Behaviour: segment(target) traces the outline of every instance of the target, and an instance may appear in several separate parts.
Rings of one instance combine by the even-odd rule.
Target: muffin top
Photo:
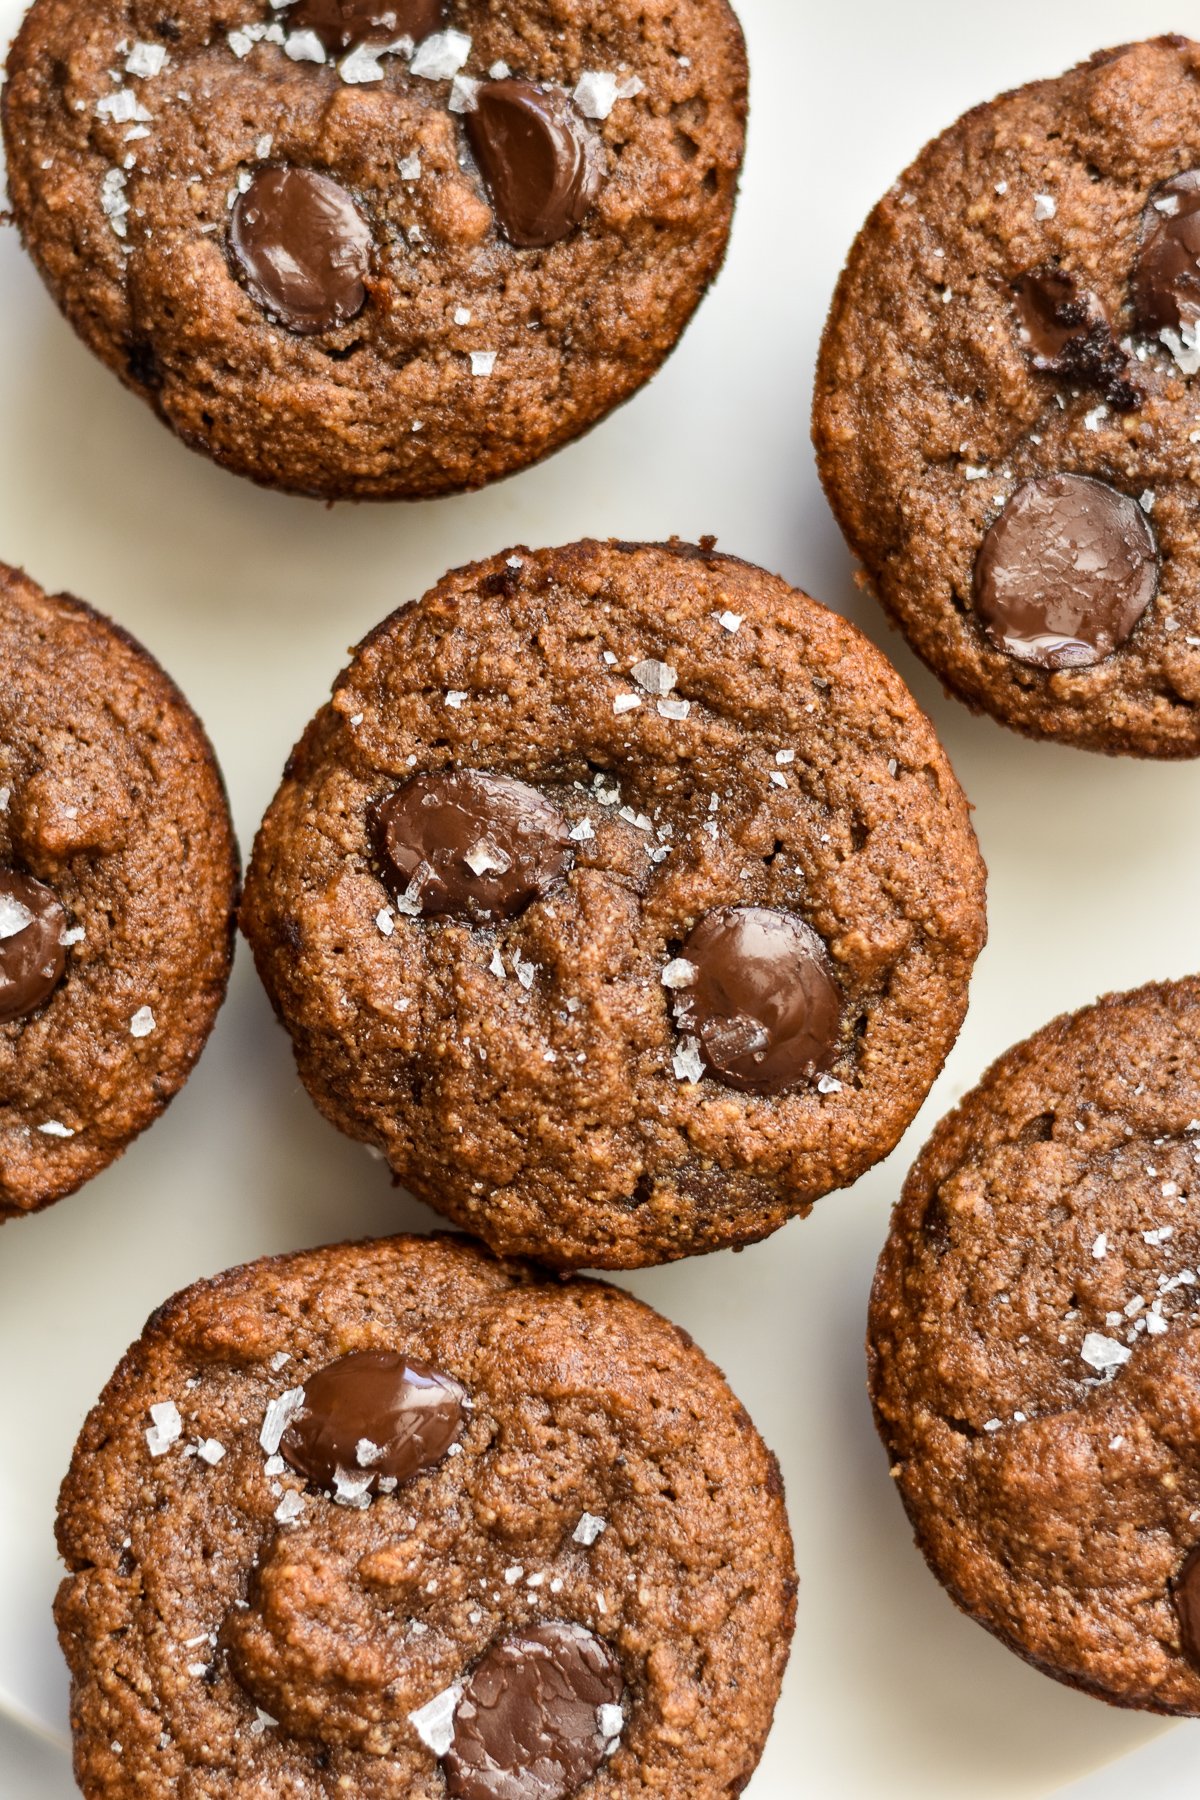
[[[1100,54],[1058,79],[1036,82],[971,111],[925,149],[866,221],[837,290],[821,353],[813,421],[821,471],[832,505],[877,594],[919,654],[959,697],[1023,732],[1103,751],[1172,758],[1200,754],[1200,398],[1194,382],[1200,363],[1200,48],[1182,38],[1162,38]]]
[[[47,596],[23,574],[0,564],[0,1094],[0,1221],[58,1200],[103,1168],[158,1115],[188,1076],[223,998],[231,960],[238,859],[222,781],[203,729],[181,694],[145,650],[113,624],[69,596]]]
[[[725,0],[596,0],[548,8],[542,0],[399,0],[375,6],[353,0],[245,0],[232,8],[189,0],[165,10],[156,0],[36,0],[10,54],[3,113],[13,208],[26,244],[59,304],[88,344],[188,442],[254,480],[327,497],[414,497],[478,487],[559,447],[631,395],[670,351],[724,255],[743,147],[748,81],[740,28]]]
[[[1200,1350],[1200,981],[1191,979],[1117,996],[1055,1022],[1004,1056],[936,1131],[907,1182],[876,1276],[870,1318],[871,1381],[877,1420],[921,1548],[957,1602],[1038,1668],[1113,1702],[1167,1712],[1200,1714]]]
[[[294,753],[256,844],[243,910],[244,927],[315,1101],[343,1129],[383,1149],[400,1181],[496,1247],[566,1266],[632,1266],[759,1238],[887,1153],[919,1106],[962,1022],[969,971],[983,939],[983,872],[963,797],[929,724],[893,669],[853,627],[772,576],[706,548],[586,542],[553,551],[516,550],[449,575],[420,601],[393,614],[362,645]]]
[[[190,1779],[219,1800],[248,1800],[265,1792],[351,1792],[365,1799],[608,1800],[654,1792],[695,1800],[740,1792],[759,1758],[778,1694],[796,1610],[792,1552],[777,1467],[719,1373],[679,1331],[631,1297],[595,1282],[554,1282],[460,1240],[400,1238],[263,1261],[196,1285],[157,1312],[90,1414],[62,1493],[57,1535],[68,1570],[55,1611],[72,1674],[77,1776],[89,1796],[168,1796]]]

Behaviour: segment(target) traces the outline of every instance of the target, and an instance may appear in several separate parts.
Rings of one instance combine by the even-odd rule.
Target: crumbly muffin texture
[[[1200,1714],[1200,1389],[1200,981],[1191,979],[1111,997],[1049,1026],[1004,1056],[935,1133],[907,1182],[875,1280],[869,1332],[872,1394],[896,1483],[929,1564],[958,1604],[1039,1669],[1114,1703],[1168,1713]]]
[[[517,550],[450,574],[420,601],[393,614],[364,642],[296,749],[257,839],[241,917],[265,984],[292,1037],[301,1076],[317,1104],[343,1130],[383,1149],[399,1181],[495,1247],[563,1266],[633,1266],[760,1238],[890,1151],[921,1103],[962,1023],[969,973],[984,936],[983,871],[962,794],[930,726],[899,677],[856,629],[775,577],[705,548],[586,542],[551,551]],[[380,852],[415,830],[412,793],[465,770],[504,780],[515,805],[562,820],[533,896],[512,916],[442,916],[445,882],[402,885]],[[757,1021],[733,1017],[734,1044],[710,1030],[722,995],[691,963],[698,924],[737,965],[747,931],[794,983],[800,1017],[784,1085],[753,1080]],[[462,840],[489,907],[503,885],[492,839]],[[796,1022],[772,1016],[769,991],[760,1016],[783,1032]]]
[[[838,287],[821,351],[814,406],[814,434],[825,490],[871,586],[918,653],[956,696],[1020,731],[1097,750],[1169,758],[1200,754],[1200,402],[1196,387],[1200,317],[1200,237],[1194,229],[1200,143],[1200,46],[1173,36],[1101,53],[1059,78],[1036,82],[972,110],[928,146],[877,206],[857,239]],[[1004,534],[1007,586],[998,606],[1016,616],[1016,632],[997,622],[994,554]],[[1064,501],[1054,488],[1065,476],[1104,485],[1085,507],[1079,487]]]
[[[762,1753],[786,1661],[795,1614],[795,1573],[777,1466],[719,1373],[682,1333],[631,1297],[595,1282],[555,1282],[520,1264],[496,1262],[465,1240],[400,1238],[267,1260],[192,1286],[155,1314],[89,1416],[62,1491],[57,1538],[68,1569],[55,1610],[71,1673],[77,1780],[88,1800],[255,1800],[266,1792],[315,1797],[350,1792],[364,1800],[516,1800],[618,1800],[631,1795],[711,1800],[740,1793]],[[440,1371],[464,1398],[456,1440],[374,1497],[347,1479],[336,1496],[293,1468],[308,1381],[332,1363],[394,1351]],[[523,1750],[508,1730],[514,1691],[534,1729]],[[479,1744],[508,1752],[507,1786]],[[558,1663],[546,1695],[537,1665],[550,1654]],[[544,1761],[522,1766],[531,1744]],[[381,1446],[358,1445],[369,1464]]]
[[[163,1109],[185,1080],[213,1025],[229,974],[237,880],[236,847],[221,777],[202,727],[180,693],[147,652],[110,622],[67,595],[49,596],[22,574],[0,564],[0,1096],[0,1221],[37,1209],[73,1191],[113,1160]],[[56,961],[40,960],[46,979],[34,983],[22,947],[43,922],[53,919]]]
[[[233,7],[145,0],[36,0],[10,53],[3,111],[12,207],[26,245],[56,301],[88,345],[188,443],[256,481],[329,498],[409,498],[479,487],[560,447],[636,391],[672,348],[724,256],[743,149],[748,80],[741,31],[725,0],[468,0],[371,8],[344,0],[242,0]]]

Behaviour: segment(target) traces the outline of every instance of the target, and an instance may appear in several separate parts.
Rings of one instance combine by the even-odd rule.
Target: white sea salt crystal
[[[111,119],[113,123],[130,123],[134,121],[146,122],[152,120],[152,114],[143,106],[133,89],[122,88],[113,94],[102,96],[96,105],[96,112]]]
[[[599,1735],[605,1740],[606,1754],[612,1754],[619,1740],[625,1722],[622,1706],[612,1703],[603,1703],[597,1709],[597,1727]]]
[[[0,788],[0,813],[7,813],[12,792],[11,788],[5,786]]]
[[[167,59],[167,53],[165,47],[154,43],[136,42],[131,47],[124,66],[127,73],[141,78],[151,78],[160,73]]]
[[[522,558],[516,555],[511,555],[506,560],[506,566],[514,570],[519,570],[524,567],[524,562]]]
[[[409,917],[419,917],[422,911],[421,892],[422,873],[420,868],[410,881],[404,893],[396,897],[393,907],[397,913]]]
[[[471,322],[472,316],[470,309],[464,306],[460,306],[455,309],[453,316],[454,321],[457,325],[464,326]]]
[[[522,988],[528,991],[532,989],[535,976],[539,965],[523,960],[518,952],[514,958],[513,963],[514,971]]]
[[[48,1120],[38,1125],[38,1130],[45,1135],[62,1139],[69,1139],[75,1135],[74,1129],[67,1126],[56,1120]]]
[[[570,839],[574,841],[588,841],[596,836],[590,819],[585,818],[572,828],[568,834]]]
[[[504,1578],[507,1585],[513,1586],[523,1578],[525,1572],[523,1566],[519,1565],[512,1565],[504,1571]]]
[[[420,1708],[408,1715],[409,1721],[421,1740],[436,1758],[444,1757],[452,1745],[454,1718],[463,1693],[461,1685],[452,1684]]]
[[[404,180],[410,182],[418,180],[422,172],[422,166],[419,153],[415,152],[399,160],[398,165],[399,172]]]
[[[257,141],[255,147],[256,156],[261,160],[265,159],[270,155],[273,144],[273,138],[271,134],[264,134]]]
[[[1083,421],[1086,430],[1090,432],[1097,432],[1101,424],[1108,416],[1108,408],[1104,405],[1099,405],[1086,414]]]
[[[685,720],[689,717],[691,709],[691,701],[673,696],[669,697],[661,696],[656,701],[656,710],[660,716],[671,721],[680,722]]]
[[[144,1038],[152,1034],[156,1027],[155,1015],[149,1006],[143,1006],[136,1011],[130,1019],[129,1024],[130,1033],[136,1039]]]
[[[451,79],[463,67],[470,53],[472,41],[470,35],[454,30],[437,33],[425,39],[417,50],[410,66],[410,74],[425,79],[434,80]]]
[[[272,1456],[277,1452],[285,1430],[304,1404],[305,1395],[303,1387],[295,1387],[272,1399],[267,1408],[259,1436],[259,1442],[268,1455]]]
[[[723,629],[732,634],[738,631],[743,621],[744,615],[739,615],[731,611],[727,610],[714,616]]]
[[[1152,1247],[1159,1246],[1171,1238],[1175,1228],[1169,1224],[1158,1228],[1145,1231],[1141,1234],[1145,1242]]]
[[[297,1490],[289,1489],[283,1496],[273,1515],[277,1522],[283,1524],[293,1523],[298,1519],[305,1507],[305,1496]]]
[[[494,351],[471,351],[470,356],[472,374],[477,377],[490,377],[494,371],[498,353]]]
[[[511,860],[488,839],[481,839],[466,852],[463,859],[472,872],[478,878],[490,873],[506,873],[511,866]]]
[[[217,1440],[210,1438],[200,1441],[197,1447],[197,1453],[201,1460],[210,1466],[215,1466],[226,1456],[226,1447]]]
[[[1092,1331],[1085,1336],[1080,1353],[1082,1360],[1097,1371],[1110,1374],[1130,1359],[1131,1353],[1128,1348],[1115,1340]]]
[[[1146,1327],[1148,1335],[1156,1336],[1165,1334],[1168,1329],[1168,1322],[1160,1313],[1153,1311],[1146,1316]]]
[[[291,1353],[281,1350],[271,1356],[269,1365],[272,1370],[276,1372],[280,1371],[287,1363],[291,1358]]]
[[[386,937],[392,936],[394,931],[394,918],[389,908],[385,907],[377,913],[375,922],[380,933]]]
[[[462,115],[476,111],[478,89],[482,85],[478,80],[458,73],[453,79],[447,104],[451,113]]]
[[[617,79],[613,74],[599,71],[584,71],[575,88],[573,98],[580,111],[587,117],[598,120],[606,119],[610,115],[617,96]]]
[[[694,1037],[686,1037],[672,1055],[672,1068],[678,1080],[693,1083],[699,1082],[704,1072],[704,1063],[700,1051],[699,1040]]]
[[[613,703],[613,711],[615,715],[621,715],[637,709],[642,705],[641,697],[635,694],[625,693],[615,697]]]
[[[506,970],[499,949],[495,949],[488,967],[490,973],[498,979],[506,979]]]
[[[100,201],[101,209],[109,220],[111,228],[118,237],[124,238],[127,232],[126,217],[131,207],[125,193],[127,177],[123,170],[115,167],[107,171],[101,183]]]
[[[819,1093],[824,1094],[830,1094],[842,1091],[842,1083],[835,1078],[823,1072],[817,1079],[816,1086]]]
[[[348,85],[362,85],[382,80],[385,72],[378,59],[379,51],[365,44],[361,44],[354,47],[338,66],[338,73],[341,80]]]
[[[1002,1421],[998,1418],[993,1418],[985,1422],[983,1429],[991,1434],[1002,1429]]]
[[[634,665],[630,672],[633,681],[646,692],[655,695],[667,695],[676,687],[678,679],[677,671],[666,663],[655,659],[646,659]]]
[[[370,1472],[360,1475],[337,1467],[334,1473],[334,1499],[336,1504],[353,1509],[364,1510],[370,1505],[370,1495],[369,1491],[373,1477]]]
[[[1043,221],[1053,218],[1057,212],[1057,202],[1050,194],[1038,194],[1033,197],[1035,201],[1034,214],[1036,220]]]
[[[445,703],[448,708],[458,710],[469,697],[467,691],[451,690],[445,693]]]
[[[775,759],[776,763],[780,765],[789,765],[794,763],[796,754],[795,749],[782,749],[776,752]]]
[[[34,913],[13,897],[0,895],[0,940],[12,938],[27,929],[34,921]]]
[[[633,98],[644,90],[645,83],[635,74],[630,74],[619,81],[616,90],[616,99],[622,99]]]
[[[152,1425],[144,1434],[152,1457],[162,1457],[182,1435],[182,1419],[177,1406],[172,1400],[151,1405],[149,1409]]]
[[[675,958],[665,965],[661,974],[661,983],[671,990],[685,989],[694,983],[697,973],[697,966],[684,958]]]
[[[256,39],[247,29],[236,29],[227,32],[227,43],[235,56],[242,59],[249,55]],[[321,60],[325,60],[322,52]]]
[[[786,790],[788,786],[787,777],[777,770],[770,773],[770,782],[777,787]]]
[[[1100,1233],[1093,1242],[1091,1253],[1094,1260],[1103,1260],[1107,1254],[1108,1242],[1106,1234]]]
[[[1159,334],[1160,339],[1171,352],[1182,373],[1193,375],[1200,372],[1200,320],[1183,320],[1178,331],[1165,327]]]
[[[585,1511],[582,1515],[573,1534],[573,1541],[585,1547],[593,1546],[607,1529],[607,1521],[603,1518]]]
[[[301,30],[288,33],[283,46],[286,55],[293,61],[304,62],[324,63],[326,59],[325,48],[317,34],[310,30]]]

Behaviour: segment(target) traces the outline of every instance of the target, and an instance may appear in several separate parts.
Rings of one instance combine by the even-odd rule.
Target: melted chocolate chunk
[[[1139,328],[1151,334],[1200,322],[1200,170],[1190,170],[1161,185],[1151,196],[1143,215],[1142,238],[1133,284],[1135,312]]]
[[[674,1004],[679,1029],[696,1037],[708,1072],[730,1087],[757,1094],[778,1094],[832,1066],[837,1050],[843,1000],[824,942],[806,922],[792,914],[756,907],[723,907],[706,914],[683,944],[682,956],[696,971],[690,986],[680,991]]]
[[[1107,314],[1095,293],[1082,287],[1071,273],[1049,265],[1021,276],[1013,286],[1017,313],[1034,369],[1099,388],[1117,410],[1132,410],[1141,404],[1145,395],[1134,376],[1128,356],[1115,341]]]
[[[386,45],[406,36],[417,42],[440,29],[446,18],[446,0],[300,0],[287,11],[288,28],[313,30],[329,53],[337,55],[360,45]]]
[[[334,1493],[339,1474],[358,1484],[370,1473],[369,1491],[375,1491],[381,1476],[403,1482],[439,1461],[458,1436],[462,1423],[464,1391],[454,1379],[424,1364],[391,1352],[354,1352],[323,1368],[304,1383],[304,1404],[286,1428],[279,1449],[290,1465],[316,1485]]]
[[[253,299],[272,319],[298,335],[313,334],[336,328],[354,318],[364,306],[372,242],[371,231],[349,192],[332,179],[308,169],[275,166],[262,168],[235,202],[227,239],[232,266]]]
[[[45,1003],[63,976],[67,954],[62,939],[67,924],[63,907],[51,888],[31,877],[9,870],[0,870],[0,1024],[30,1015]]]
[[[1200,1672],[1200,1546],[1196,1546],[1186,1557],[1173,1584],[1173,1600],[1179,1623],[1182,1654]]]
[[[565,94],[546,91],[521,80],[506,79],[484,83],[477,92],[475,110],[466,116],[467,133],[505,235],[519,247],[547,247],[568,235],[582,220],[593,203],[602,177],[601,141]]]
[[[604,1642],[579,1624],[550,1621],[506,1637],[487,1652],[467,1680],[455,1717],[453,1741],[444,1759],[447,1792],[457,1800],[566,1800],[588,1781],[614,1747],[621,1723],[600,1709],[619,1708],[624,1687],[620,1666]]]
[[[385,880],[398,896],[412,891],[423,913],[486,921],[511,917],[549,889],[571,866],[571,845],[567,823],[556,807],[530,786],[508,777],[474,771],[419,775],[375,808],[373,823]]]
[[[1019,486],[985,536],[974,570],[975,606],[993,643],[1016,658],[1046,669],[1082,667],[1101,661],[1125,642],[1156,594],[1159,568],[1156,544],[1146,515],[1134,500],[1090,476],[1059,474],[1028,481]]]

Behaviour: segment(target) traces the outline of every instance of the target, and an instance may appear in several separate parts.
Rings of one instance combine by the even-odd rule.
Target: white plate
[[[1126,1756],[1120,1779],[1167,1796],[1198,1745],[1188,1727],[1135,1754],[1164,1728],[1070,1693],[1029,1670],[953,1610],[914,1552],[865,1404],[862,1338],[866,1293],[892,1198],[924,1134],[996,1053],[1052,1015],[1106,990],[1195,968],[1200,769],[1116,763],[1021,741],[945,699],[852,586],[850,562],[818,492],[807,436],[809,381],[819,329],[841,259],[862,216],[927,136],[1000,87],[1057,70],[1099,45],[1189,21],[1146,16],[1145,0],[1095,0],[1086,9],[1019,0],[984,8],[952,0],[869,0],[834,8],[804,0],[742,0],[753,69],[753,123],[744,189],[728,268],[664,374],[624,412],[546,466],[479,496],[412,507],[333,510],[260,492],[187,453],[73,340],[8,231],[0,235],[0,555],[110,611],[157,652],[205,717],[222,757],[245,847],[289,749],[356,637],[452,565],[512,542],[719,533],[722,545],[784,574],[856,619],[897,662],[937,721],[976,813],[990,876],[991,943],[978,968],[969,1022],[942,1080],[902,1149],[856,1187],[753,1251],[642,1274],[628,1284],[686,1326],[720,1363],[784,1462],[802,1579],[799,1631],[776,1728],[751,1792],[754,1800],[789,1800],[799,1791],[846,1800],[1040,1797]],[[242,953],[228,1004],[200,1069],[166,1118],[102,1179],[45,1215],[3,1229],[0,1256],[0,1695],[62,1739],[66,1691],[48,1609],[57,1576],[52,1534],[55,1491],[85,1409],[150,1310],[171,1290],[239,1259],[340,1237],[432,1223],[425,1210],[395,1197],[381,1168],[319,1120],[295,1081],[288,1050]],[[50,1800],[51,1776],[21,1774],[15,1738],[0,1747],[0,1796]],[[2,0],[0,30],[16,25],[15,0]],[[1111,1791],[1099,1776],[1078,1797]]]

